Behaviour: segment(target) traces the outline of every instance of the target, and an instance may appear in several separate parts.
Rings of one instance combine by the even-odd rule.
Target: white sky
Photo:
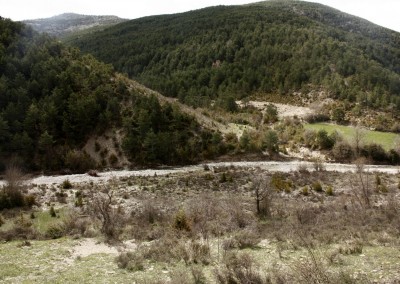
[[[68,12],[90,15],[115,15],[123,18],[132,19],[152,15],[167,14],[187,11],[215,5],[235,5],[261,1],[259,0],[152,0],[0,0],[0,16],[10,18],[15,21],[29,19],[45,18]],[[313,0],[310,2],[318,2],[335,8],[350,14],[358,16],[380,25],[400,32],[400,0]]]

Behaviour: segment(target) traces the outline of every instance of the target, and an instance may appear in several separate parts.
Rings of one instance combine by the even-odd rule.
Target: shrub
[[[16,240],[20,240],[35,239],[38,235],[37,231],[31,227],[31,223],[27,223],[21,224],[23,223],[18,222],[10,229],[6,231],[0,231],[0,240],[9,241]]]
[[[333,190],[334,189],[330,186],[329,185],[326,189],[326,191],[325,191],[328,196],[333,196],[334,195]]]
[[[389,191],[387,187],[384,185],[382,184],[377,187],[377,192],[383,193],[387,193]]]
[[[302,189],[302,193],[304,196],[308,196],[309,195],[309,191],[308,186],[304,186]]]
[[[192,241],[187,252],[189,256],[189,261],[187,262],[198,264],[208,265],[210,262],[210,248],[208,244],[197,241]]]
[[[174,228],[181,231],[191,231],[191,226],[190,221],[185,212],[183,209],[180,209],[176,214],[174,220]]]
[[[277,153],[279,149],[278,145],[279,143],[279,139],[276,131],[272,130],[267,130],[264,135],[262,142],[262,149],[265,150],[266,150],[271,153]]]
[[[341,246],[339,249],[339,253],[346,255],[361,254],[363,250],[363,244],[360,242],[362,241],[354,241],[350,243],[349,243],[344,246]]]
[[[119,255],[116,259],[117,264],[119,268],[126,269],[133,272],[138,271],[143,271],[145,267],[144,264],[145,259],[144,259],[143,255],[139,252],[124,252],[120,254]]]
[[[31,207],[34,205],[36,205],[36,197],[32,194],[28,194],[30,195],[26,195],[24,198],[24,202],[26,206]]]
[[[0,216],[0,228],[5,222],[3,218],[1,214]]]
[[[375,161],[380,162],[386,161],[388,159],[387,154],[381,145],[380,145],[373,143],[372,144],[366,145],[361,149],[361,153],[364,157],[369,158],[370,158]]]
[[[274,173],[271,178],[270,185],[277,191],[281,191],[290,192],[291,185],[291,181],[287,181],[283,175],[279,173]]]
[[[55,225],[53,226],[52,226],[47,229],[45,234],[46,238],[53,239],[57,239],[63,237],[65,232],[64,229],[59,225]]]
[[[268,283],[266,279],[263,279],[256,269],[256,264],[249,254],[244,253],[240,254],[232,253],[228,253],[224,259],[224,264],[219,268],[214,271],[215,278],[217,283],[225,284],[228,283],[248,283],[261,284]]]
[[[207,282],[207,280],[205,276],[202,268],[198,266],[192,266],[191,268],[191,272],[193,279],[193,283],[196,284],[206,284]]]
[[[316,133],[316,140],[317,146],[321,149],[331,149],[334,145],[335,141],[334,140],[331,136],[329,136],[326,130],[322,129]]]
[[[95,168],[96,166],[96,162],[86,153],[81,152],[76,150],[73,150],[68,152],[65,158],[65,166],[75,173],[84,173],[91,169]]]
[[[234,236],[234,240],[237,245],[238,248],[241,249],[249,248],[253,248],[257,247],[257,246],[260,241],[260,236],[256,233],[252,231],[248,230],[242,230]]]
[[[323,190],[321,183],[318,181],[316,181],[312,183],[312,186],[311,186],[314,191],[318,192],[322,192]]]
[[[118,162],[118,158],[114,153],[112,154],[111,154],[108,160],[110,165],[113,166],[115,166]]]
[[[51,206],[49,210],[49,212],[50,216],[54,218],[57,217],[56,211],[55,210],[53,206]]]
[[[328,115],[320,113],[315,113],[317,114],[310,114],[308,115],[304,118],[306,122],[311,123],[315,123],[329,121],[330,119],[330,117]]]
[[[73,187],[71,182],[67,179],[63,181],[61,185],[61,188],[64,189],[71,189]]]
[[[96,141],[94,145],[95,152],[99,152],[101,149],[101,148],[100,144]]]
[[[20,189],[12,187],[8,185],[8,186],[3,187],[2,191],[0,193],[0,210],[4,209],[8,209],[18,207],[22,207],[25,205],[25,201],[24,196],[20,190]]]
[[[353,152],[353,148],[348,143],[344,141],[336,142],[332,149],[332,154],[334,158],[338,161],[346,161],[351,160],[354,154]]]
[[[80,218],[77,214],[72,212],[64,218],[63,217],[62,226],[63,229],[65,234],[70,235],[79,235],[84,236],[87,231],[90,225],[90,222],[88,218]]]

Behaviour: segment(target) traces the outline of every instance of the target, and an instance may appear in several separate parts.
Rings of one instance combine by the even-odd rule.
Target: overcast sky
[[[171,0],[111,0],[0,0],[0,16],[16,20],[33,19],[49,17],[67,12],[71,12],[89,15],[115,15],[123,18],[132,19],[146,16],[182,12],[210,6],[221,5],[231,5],[244,4],[254,2],[258,2],[259,0]],[[336,8],[340,10],[366,19],[379,25],[387,27],[400,32],[400,0],[314,0],[313,2],[318,2]]]

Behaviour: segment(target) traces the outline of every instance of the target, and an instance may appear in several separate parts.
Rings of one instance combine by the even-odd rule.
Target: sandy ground
[[[278,115],[280,118],[297,116],[298,117],[304,117],[310,114],[314,113],[314,112],[311,108],[305,107],[301,107],[287,104],[273,103],[268,102],[264,101],[249,101],[248,104],[264,112],[268,104],[271,104],[277,107]],[[243,103],[240,101],[235,102],[240,106],[243,106]]]

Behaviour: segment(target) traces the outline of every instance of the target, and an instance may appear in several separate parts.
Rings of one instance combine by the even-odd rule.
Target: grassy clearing
[[[367,130],[363,130],[364,136],[365,134],[364,142],[368,144],[369,143],[376,143],[381,145],[385,150],[389,150],[394,148],[396,144],[400,139],[400,135],[393,133],[384,132]],[[313,130],[317,131],[323,129],[330,133],[336,131],[342,135],[347,142],[351,142],[355,134],[356,128],[351,126],[346,126],[338,125],[323,123],[317,123],[313,124],[304,124],[305,129]]]
[[[85,257],[72,259],[71,252],[80,241],[63,238],[58,240],[36,241],[31,241],[31,246],[19,246],[21,242],[17,241],[1,244],[0,265],[0,283],[151,283],[175,283],[177,271],[187,278],[187,283],[191,283],[191,266],[186,266],[182,260],[175,263],[147,262],[143,271],[133,272],[118,268],[114,260],[116,255],[101,253]],[[364,246],[362,253],[348,255],[340,254],[336,256],[334,262],[329,262],[333,251],[337,250],[337,245],[330,245],[326,246],[319,246],[314,252],[320,265],[327,271],[335,272],[344,271],[359,279],[366,279],[380,281],[387,283],[398,276],[397,266],[399,261],[398,250],[395,246]],[[271,275],[277,272],[278,267],[281,275],[288,273],[298,273],[297,269],[306,269],[299,265],[311,257],[304,248],[294,247],[287,243],[267,241],[268,245],[261,245],[254,249],[233,250],[240,254],[244,253],[251,256],[259,270],[261,275]],[[225,252],[221,249],[217,253],[217,240],[211,240],[211,244],[214,263],[210,265],[201,267],[208,283],[216,283],[214,275],[215,268],[223,263]]]

